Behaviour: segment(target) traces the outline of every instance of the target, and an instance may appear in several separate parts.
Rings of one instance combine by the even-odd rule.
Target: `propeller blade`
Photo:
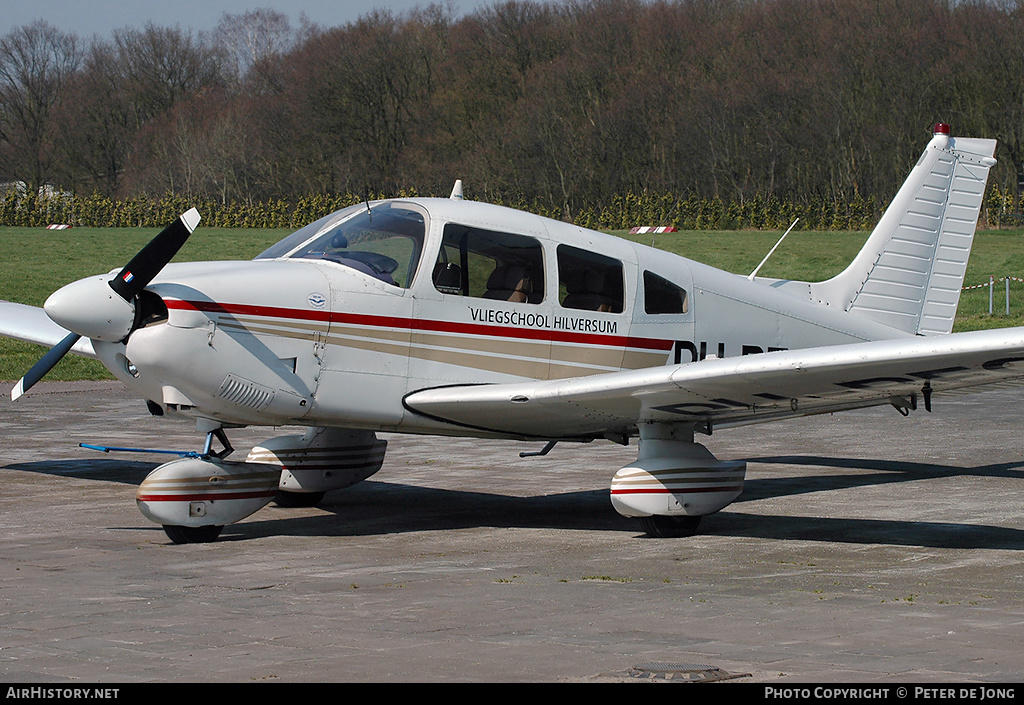
[[[132,301],[152,280],[174,256],[180,249],[196,227],[200,219],[199,210],[192,208],[181,216],[161,232],[133,257],[129,262],[110,282],[110,287],[126,301]]]
[[[48,352],[22,377],[11,391],[11,397],[12,401],[16,400],[25,393],[54,367],[81,337],[75,333],[70,333]]]

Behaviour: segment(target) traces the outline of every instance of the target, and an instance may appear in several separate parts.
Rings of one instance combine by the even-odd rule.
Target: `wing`
[[[932,397],[981,386],[1020,382],[1024,376],[1024,327],[775,352],[560,380],[491,385],[441,387],[413,392],[404,399],[408,410],[464,428],[522,438],[581,438],[633,433],[639,424],[651,422],[679,422],[711,427],[739,425],[890,403],[901,409],[915,408],[920,400],[930,409]]]
[[[0,336],[36,343],[52,348],[65,338],[69,332],[48,318],[42,308],[0,300]],[[77,341],[70,351],[88,357],[96,358],[91,341],[83,338]]]

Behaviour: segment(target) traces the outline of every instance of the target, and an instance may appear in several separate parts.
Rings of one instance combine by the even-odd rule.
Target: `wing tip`
[[[24,386],[24,377],[17,382],[17,384],[11,389],[11,397],[12,401],[16,401],[19,398],[24,395],[25,391]]]

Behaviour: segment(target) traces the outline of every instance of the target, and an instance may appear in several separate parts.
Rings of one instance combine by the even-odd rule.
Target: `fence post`
[[[988,312],[990,316],[993,314],[993,297],[994,279],[994,275],[990,275],[989,290],[989,308]]]
[[[1010,278],[1008,275],[1005,280],[1005,294],[1006,316],[1010,316]]]

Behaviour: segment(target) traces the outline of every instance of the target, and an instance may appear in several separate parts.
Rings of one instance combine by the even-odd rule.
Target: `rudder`
[[[830,280],[811,285],[812,298],[908,333],[926,335],[949,334],[953,324],[990,169],[994,164],[995,140],[949,137],[949,125],[937,124],[932,139],[858,255],[846,270]]]

